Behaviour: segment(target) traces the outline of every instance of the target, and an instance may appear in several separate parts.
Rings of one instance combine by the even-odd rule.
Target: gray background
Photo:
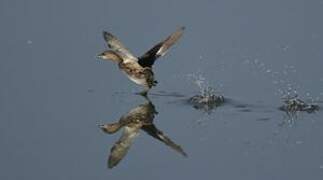
[[[323,133],[322,111],[315,114],[302,114],[293,122],[276,108],[282,103],[281,97],[289,90],[305,99],[321,100],[323,95],[322,49],[323,41],[323,0],[243,0],[191,1],[120,1],[100,0],[94,1],[0,0],[0,83],[0,179],[124,179],[269,179],[304,179],[321,180],[323,176]],[[129,82],[111,62],[98,61],[94,56],[106,48],[101,34],[103,30],[112,31],[138,56],[183,24],[187,27],[184,36],[168,54],[156,63],[155,72],[159,84],[152,92],[162,91],[179,93],[188,97],[197,94],[199,90],[192,76],[203,76],[203,82],[215,87],[228,98],[237,103],[229,103],[209,115],[183,103],[182,98],[150,96],[160,114],[155,119],[156,125],[186,150],[190,157],[185,158],[143,133],[136,140],[127,157],[114,170],[107,169],[106,162],[109,150],[120,134],[106,135],[98,129],[97,124],[113,122],[132,108],[144,102],[143,98],[132,94],[141,90],[134,84]]]

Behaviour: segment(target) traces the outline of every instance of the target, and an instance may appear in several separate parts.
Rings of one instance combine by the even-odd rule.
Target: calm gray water
[[[304,179],[319,180],[323,179],[323,116],[321,110],[313,114],[302,113],[292,121],[282,112],[277,109],[282,103],[281,97],[289,93],[294,94],[307,101],[320,102],[323,98],[323,0],[280,0],[264,1],[254,0],[182,1],[114,1],[106,0],[69,2],[61,0],[53,1],[35,1],[0,0],[0,40],[0,179],[6,180],[23,179],[46,180],[69,179],[199,179],[260,179],[264,180],[283,179],[300,180]],[[98,128],[98,124],[114,122],[133,108],[145,102],[144,98],[133,94],[142,90],[126,78],[111,62],[100,61],[94,57],[106,47],[101,34],[103,30],[111,31],[138,56],[183,24],[187,27],[183,37],[155,66],[155,73],[159,84],[151,92],[164,94],[175,93],[181,94],[185,97],[151,95],[150,98],[159,113],[154,120],[155,125],[188,153],[187,159],[141,131],[127,155],[114,169],[107,169],[107,161],[110,149],[119,138],[121,132],[111,135],[105,134]],[[185,99],[199,93],[199,82],[214,87],[230,101],[209,114],[183,103]]]

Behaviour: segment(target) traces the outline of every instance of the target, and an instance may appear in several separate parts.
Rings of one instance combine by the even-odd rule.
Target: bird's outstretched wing
[[[125,125],[124,130],[120,138],[114,145],[111,149],[110,155],[108,161],[108,167],[111,168],[112,168],[118,164],[126,155],[131,146],[134,139],[138,136],[141,125],[137,124],[136,125],[130,126],[126,126]]]
[[[103,34],[103,36],[105,40],[106,41],[109,48],[110,48],[123,58],[124,61],[137,61],[137,58],[122,44],[120,40],[115,37],[115,36],[108,32],[104,31]]]
[[[181,147],[181,146],[175,143],[169,138],[165,135],[164,135],[162,131],[158,130],[155,125],[151,124],[152,125],[145,125],[140,128],[146,132],[146,133],[162,142],[173,149],[181,154],[186,157],[187,157],[187,155]]]
[[[138,62],[141,66],[146,67],[152,67],[152,66],[157,58],[158,58],[165,55],[170,47],[181,37],[184,31],[185,27],[180,27],[173,33],[164,40],[160,42],[157,44],[143,55],[142,56],[137,59],[139,59]]]

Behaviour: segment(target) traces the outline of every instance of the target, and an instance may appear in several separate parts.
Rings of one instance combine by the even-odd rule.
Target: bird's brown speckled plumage
[[[145,94],[150,89],[158,83],[154,78],[154,74],[152,70],[152,66],[157,58],[164,56],[170,47],[181,37],[183,33],[185,28],[181,27],[165,39],[157,44],[143,55],[138,58],[133,55],[115,36],[108,32],[103,32],[103,36],[108,45],[109,49],[97,56],[102,59],[108,59],[118,63],[119,68],[126,74],[128,78],[137,84],[141,85],[145,87]]]

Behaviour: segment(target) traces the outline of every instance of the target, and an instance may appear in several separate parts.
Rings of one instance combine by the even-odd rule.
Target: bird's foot
[[[148,91],[141,91],[143,92],[136,93],[134,94],[140,95],[146,98],[148,97]]]

